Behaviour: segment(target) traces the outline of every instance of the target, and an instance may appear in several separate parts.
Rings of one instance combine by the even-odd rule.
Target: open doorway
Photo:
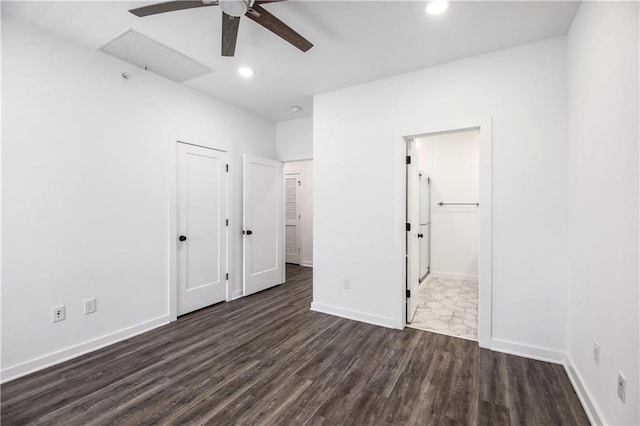
[[[410,327],[478,341],[478,305],[480,234],[480,129],[465,129],[424,135],[407,139],[407,320]]]
[[[285,263],[309,267],[313,267],[313,219],[312,215],[313,209],[313,160],[305,160],[284,163],[283,171],[284,177],[285,209]]]

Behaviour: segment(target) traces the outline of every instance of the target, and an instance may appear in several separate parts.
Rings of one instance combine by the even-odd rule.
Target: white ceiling
[[[446,13],[436,17],[425,15],[425,1],[289,1],[263,6],[312,42],[315,46],[305,54],[246,17],[241,20],[235,58],[227,58],[220,55],[221,12],[217,6],[187,10],[140,18],[128,13],[128,9],[157,2],[87,1],[56,2],[2,1],[2,13],[51,31],[76,42],[97,49],[127,29],[132,28],[173,48],[212,68],[215,72],[181,83],[277,122],[311,115],[313,95],[467,57],[566,34],[578,7],[578,2],[541,1],[453,2]],[[249,65],[256,71],[252,80],[241,79],[235,70],[242,65]],[[305,109],[300,114],[289,111],[290,105],[301,105]]]

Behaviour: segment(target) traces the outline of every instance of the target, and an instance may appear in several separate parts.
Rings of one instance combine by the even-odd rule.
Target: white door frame
[[[394,235],[394,251],[396,259],[398,281],[396,310],[394,316],[395,328],[403,329],[406,325],[406,270],[405,255],[406,233],[405,229],[406,213],[406,166],[405,162],[407,139],[433,134],[476,129],[480,131],[479,175],[480,229],[478,312],[478,342],[480,347],[487,348],[491,347],[492,331],[492,177],[492,117],[477,119],[467,119],[438,123],[428,123],[428,120],[424,120],[426,124],[409,126],[396,130],[394,138],[394,222],[397,226]]]
[[[306,245],[313,241],[313,232],[308,240],[304,229],[310,226],[313,230],[313,224],[311,218],[313,214],[313,207],[309,211],[305,210],[308,206],[307,202],[310,192],[309,188],[312,186],[313,179],[310,178],[308,171],[309,167],[313,170],[313,158],[306,158],[304,159],[287,161],[283,162],[283,175],[285,179],[287,175],[298,174],[301,182],[298,193],[299,197],[299,211],[300,215],[305,217],[299,219],[299,226],[298,243],[300,250],[300,266],[309,267],[313,267],[313,261],[312,257],[306,261],[308,254],[305,250]],[[301,165],[298,163],[306,163],[311,161],[311,165]],[[288,169],[288,173],[284,173],[284,169]]]
[[[407,173],[405,193],[408,200],[412,198],[413,202],[407,201],[405,222],[410,225],[410,230],[406,230],[406,269],[408,272],[406,280],[406,288],[412,297],[405,297],[405,324],[410,323],[413,316],[417,310],[417,293],[420,282],[419,264],[420,260],[419,251],[419,246],[420,242],[417,236],[420,231],[420,209],[419,201],[419,165],[417,161],[417,156],[416,143],[414,138],[405,138],[406,144],[406,156],[412,160],[405,167]]]
[[[178,214],[177,191],[178,144],[182,143],[227,153],[228,157],[228,161],[230,161],[230,155],[229,151],[215,148],[202,144],[193,143],[178,139],[169,139],[168,166],[168,200],[169,206],[168,213],[169,231],[168,238],[169,258],[168,271],[169,284],[168,287],[168,300],[169,322],[177,321],[178,287],[178,262],[177,258],[178,242]],[[226,270],[229,271],[229,265],[233,264],[230,258],[232,252],[230,249],[230,239],[229,226],[227,226],[226,263]],[[226,217],[229,218],[230,206],[230,177],[228,176],[226,180]],[[226,302],[231,300],[229,281],[230,280],[226,279]]]

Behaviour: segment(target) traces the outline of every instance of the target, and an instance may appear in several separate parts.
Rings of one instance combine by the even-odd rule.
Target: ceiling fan
[[[156,14],[194,8],[214,6],[218,5],[222,10],[222,56],[234,57],[240,18],[243,15],[249,18],[304,52],[308,51],[313,45],[290,27],[263,8],[263,4],[281,1],[285,0],[185,0],[183,1],[170,1],[142,7],[130,10],[131,13],[139,17],[143,17]]]

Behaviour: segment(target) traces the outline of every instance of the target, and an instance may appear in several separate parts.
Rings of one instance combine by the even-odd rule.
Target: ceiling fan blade
[[[266,4],[276,2],[280,2],[285,1],[287,0],[255,0],[255,4]]]
[[[130,10],[128,11],[137,16],[142,17],[162,13],[186,9],[202,7],[213,6],[218,4],[218,2],[204,3],[200,0],[185,0],[183,1],[172,1],[154,4]]]
[[[234,56],[238,32],[240,17],[235,17],[222,12],[222,45],[221,50],[222,52],[222,56],[230,57]]]
[[[254,4],[250,10],[244,15],[246,16],[285,40],[299,49],[305,52],[309,50],[314,45],[291,28],[263,8],[258,4]]]

